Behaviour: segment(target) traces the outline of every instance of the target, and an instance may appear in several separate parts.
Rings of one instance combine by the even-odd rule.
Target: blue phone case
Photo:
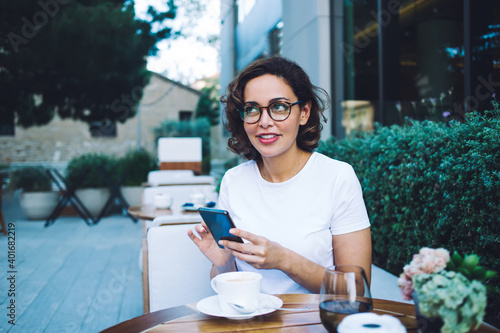
[[[212,234],[219,247],[224,248],[218,243],[220,239],[238,242],[243,243],[243,241],[240,237],[230,234],[229,230],[235,226],[229,214],[226,210],[215,209],[211,208],[201,207],[198,210],[202,218]]]

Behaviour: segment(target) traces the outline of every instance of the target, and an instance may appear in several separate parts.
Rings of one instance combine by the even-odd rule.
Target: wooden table
[[[158,209],[153,205],[145,205],[141,206],[133,206],[128,209],[128,213],[137,218],[143,220],[147,220],[151,221],[158,217],[163,216],[167,216],[175,214],[185,215],[198,214],[198,211],[183,211],[181,208],[175,209],[175,207],[172,209]],[[200,220],[201,222],[201,217]]]
[[[131,319],[102,331],[104,333],[116,333],[141,332],[145,331],[149,333],[168,332],[236,332],[240,331],[251,332],[327,332],[321,323],[319,313],[319,295],[311,294],[288,294],[284,295],[276,295],[284,301],[283,307],[292,308],[303,308],[309,306],[309,309],[297,312],[278,310],[270,314],[245,320],[233,320],[208,316],[198,312],[195,304],[180,306],[154,312]],[[405,326],[409,332],[417,332],[417,324],[415,316],[414,305],[406,303],[377,299],[373,299],[374,313],[391,315],[397,317]],[[479,333],[500,332],[500,331],[486,324],[482,324],[475,332]]]

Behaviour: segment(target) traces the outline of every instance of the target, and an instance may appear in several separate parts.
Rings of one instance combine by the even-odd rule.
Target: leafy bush
[[[156,157],[155,157],[146,150],[131,150],[126,153],[122,158],[118,159],[118,178],[121,179],[126,171],[127,172],[125,179],[122,185],[127,186],[140,186],[147,181],[148,173],[158,168]]]
[[[220,87],[218,79],[206,79],[207,86],[201,88],[202,94],[199,99],[196,109],[195,116],[197,118],[207,118],[212,126],[218,125],[220,120],[219,113],[219,97]]]
[[[10,174],[9,182],[7,186],[7,191],[11,192],[21,188],[24,192],[52,191],[52,183],[50,178],[42,166],[30,166],[28,167],[23,167],[12,171]]]
[[[500,115],[497,110],[482,116],[478,114],[468,114],[466,124],[453,121],[448,124],[431,122],[410,122],[403,126],[382,127],[377,125],[373,132],[358,133],[354,136],[340,141],[333,139],[320,145],[319,151],[331,157],[350,163],[355,169],[363,189],[365,201],[372,225],[373,249],[373,262],[398,276],[403,267],[421,247],[442,247],[465,254],[474,253],[479,255],[485,267],[500,272],[500,187]],[[498,286],[500,280],[498,276],[489,282],[488,304],[486,321],[499,327],[500,295]]]
[[[68,186],[73,187],[77,186],[79,188],[99,188],[108,186],[108,178],[111,177],[111,181],[116,182],[118,181],[117,165],[117,160],[113,157],[100,153],[88,153],[76,157],[69,161],[66,171],[66,177],[68,184]]]
[[[190,121],[173,121],[171,120],[162,122],[160,126],[154,129],[156,143],[160,137],[202,137],[202,169],[203,173],[209,173],[210,169],[210,123],[207,118],[200,118]]]

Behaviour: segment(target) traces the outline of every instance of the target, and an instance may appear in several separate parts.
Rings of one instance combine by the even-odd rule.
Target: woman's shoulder
[[[254,170],[256,162],[252,160],[248,160],[248,161],[242,163],[231,168],[226,171],[224,177],[230,177],[239,175],[243,173],[247,173],[253,170]]]
[[[339,182],[345,183],[345,182],[349,183],[355,180],[357,180],[357,176],[353,167],[348,163],[344,161],[334,159],[322,154],[318,153],[314,153],[313,156],[314,157],[311,169],[309,174],[324,180],[335,183]]]
[[[315,166],[319,168],[325,168],[329,169],[333,168],[337,169],[352,168],[350,164],[344,161],[337,160],[320,153],[316,152],[314,152],[311,157],[312,157],[312,161]]]

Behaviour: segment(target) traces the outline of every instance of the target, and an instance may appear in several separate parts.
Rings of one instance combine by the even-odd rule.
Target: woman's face
[[[306,103],[302,109],[298,104],[291,107],[291,112],[289,117],[283,121],[274,121],[269,115],[266,108],[263,111],[260,120],[254,124],[244,123],[244,128],[252,144],[262,156],[263,158],[279,156],[288,152],[296,148],[296,139],[300,125],[306,124],[309,117],[309,113],[310,103]],[[246,85],[244,91],[244,99],[245,103],[249,103],[256,104],[262,107],[278,100],[293,103],[298,101],[291,87],[280,78],[267,74],[250,80]]]

